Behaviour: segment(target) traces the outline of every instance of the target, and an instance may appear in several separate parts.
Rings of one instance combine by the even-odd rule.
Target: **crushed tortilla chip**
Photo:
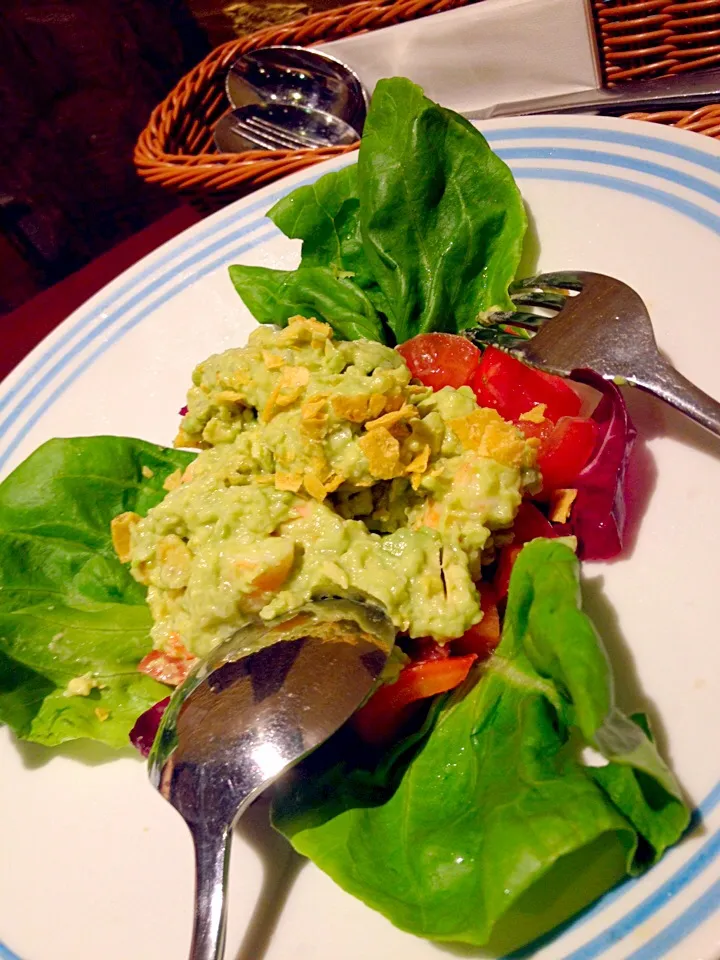
[[[272,418],[275,407],[288,407],[297,400],[310,378],[310,372],[308,368],[303,366],[287,366],[282,369],[277,383],[269,396],[262,414],[262,419],[266,422]]]
[[[450,420],[449,425],[460,441],[464,449],[471,450],[509,466],[521,466],[528,445],[525,439],[513,425],[503,420],[495,409],[479,408],[467,416]]]
[[[297,493],[302,485],[303,479],[300,474],[286,473],[276,473],[274,479],[276,489],[282,491],[289,491]]]
[[[421,452],[415,456],[405,468],[405,472],[409,474],[423,474],[427,469],[431,451],[429,445],[425,445]]]
[[[94,714],[100,722],[104,722],[108,719],[110,715],[110,711],[104,708],[100,707],[96,707],[94,710]]]
[[[550,497],[550,501],[549,518],[551,522],[565,523],[569,518],[573,504],[578,494],[578,490],[573,488],[560,488],[551,492]]]
[[[284,358],[279,354],[274,353],[270,351],[262,350],[262,355],[264,366],[269,370],[278,369],[284,365]]]
[[[396,424],[417,417],[418,411],[416,407],[405,403],[400,409],[388,412],[373,420],[369,420],[365,425],[365,429],[369,431],[377,428],[384,427],[389,429]]]
[[[539,424],[545,421],[545,412],[547,408],[547,404],[541,403],[536,405],[530,410],[520,414],[519,419],[521,421],[526,421]]]
[[[216,394],[214,398],[216,404],[229,405],[245,405],[245,399],[244,395],[236,391],[228,390],[223,390]]]
[[[131,557],[130,553],[131,535],[131,530],[140,522],[141,518],[137,513],[129,511],[121,514],[113,518],[111,522],[111,536],[113,547],[119,559],[122,563],[126,563],[130,561]]]
[[[144,478],[149,479],[154,476],[154,471],[150,467],[146,465],[142,465],[141,469],[141,473]]]
[[[331,474],[329,478],[325,481],[324,486],[326,493],[332,493],[339,488],[339,486],[347,479],[341,474]]]
[[[178,488],[182,482],[183,473],[178,467],[174,472],[167,476],[163,484],[163,489],[170,492]]]
[[[321,322],[314,318],[307,318],[297,315],[289,319],[287,327],[279,334],[278,339],[282,344],[323,342],[332,338],[332,328],[327,324]]]
[[[315,499],[321,502],[324,500],[327,494],[323,483],[316,474],[310,473],[306,473],[303,479],[303,484],[307,493]]]
[[[325,411],[328,393],[318,393],[311,396],[304,402],[301,408],[301,415],[303,420],[312,420],[317,418]]]
[[[400,443],[385,427],[379,427],[367,433],[360,438],[358,443],[367,459],[371,475],[379,479],[391,479],[400,473]]]
[[[331,401],[333,410],[337,417],[355,423],[363,423],[378,417],[386,407],[386,397],[380,393],[367,395],[349,396],[339,395],[333,396]]]

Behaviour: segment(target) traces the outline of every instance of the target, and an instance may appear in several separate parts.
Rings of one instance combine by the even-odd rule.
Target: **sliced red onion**
[[[625,485],[628,462],[636,436],[636,430],[629,416],[626,404],[618,387],[592,371],[584,370],[573,373],[573,379],[589,385],[603,395],[591,418],[600,426],[600,435],[594,455],[578,476],[575,486],[578,490],[571,517],[572,532],[578,537],[578,556],[585,560],[608,560],[618,555],[622,550],[626,513],[626,496]]]
[[[147,757],[155,739],[161,720],[171,697],[168,697],[155,704],[141,715],[136,722],[129,735],[130,741],[140,752],[142,756]]]
[[[179,411],[178,410],[179,415],[184,417],[188,412],[188,405],[183,405],[185,406],[181,407]]]

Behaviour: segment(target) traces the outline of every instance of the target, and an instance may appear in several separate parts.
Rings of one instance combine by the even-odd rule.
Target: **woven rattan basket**
[[[285,44],[306,46],[392,25],[465,5],[471,0],[367,0],[359,3],[269,28],[217,47],[181,81],[153,113],[135,148],[135,164],[142,177],[184,197],[204,212],[216,209],[279,177],[351,149],[353,146],[301,151],[253,151],[226,155],[216,151],[212,136],[214,125],[227,109],[224,82],[228,66],[243,52],[267,46]],[[720,58],[720,47],[713,47],[711,34],[720,34],[720,0],[690,0],[678,4],[664,0],[593,0],[605,81],[612,85],[625,79],[666,74],[708,65]],[[674,111],[656,115],[636,114],[632,117],[672,124],[720,138],[720,105],[692,112]]]

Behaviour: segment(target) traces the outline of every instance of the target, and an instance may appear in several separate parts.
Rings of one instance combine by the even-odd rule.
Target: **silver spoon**
[[[292,46],[271,46],[246,53],[232,64],[226,77],[226,92],[231,105],[236,108],[252,103],[287,104],[334,115],[355,130],[358,136],[362,133],[368,106],[367,94],[358,76],[347,65],[327,54],[315,50]]]
[[[640,296],[628,285],[609,276],[585,271],[561,271],[520,281],[511,286],[511,299],[518,310],[510,313],[490,315],[487,322],[466,332],[466,336],[481,345],[491,341],[529,364],[556,375],[568,377],[576,370],[591,369],[607,380],[621,379],[654,395],[720,437],[720,404],[677,371],[659,352],[648,311]],[[532,312],[540,308],[544,315]]]
[[[173,695],[162,720],[148,761],[151,781],[184,818],[194,839],[196,867],[195,917],[190,960],[222,960],[226,926],[225,898],[232,827],[249,805],[283,773],[332,735],[360,706],[377,681],[394,642],[395,629],[383,611],[361,600],[322,600],[308,605],[284,620],[244,627],[203,661]]]
[[[241,152],[254,149],[269,150],[302,150],[355,143],[359,138],[355,130],[343,120],[329,113],[320,110],[285,104],[250,104],[231,111],[220,119],[215,127],[214,136],[215,144],[220,152]]]

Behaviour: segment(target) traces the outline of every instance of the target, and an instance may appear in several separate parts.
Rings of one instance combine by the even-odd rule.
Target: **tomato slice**
[[[398,351],[404,359],[414,378],[436,391],[447,385],[456,388],[470,383],[479,363],[481,355],[477,347],[465,338],[459,335],[435,332],[419,335],[397,347]]]
[[[512,544],[501,548],[499,555],[497,568],[493,583],[498,601],[504,600],[508,594],[510,578],[514,564],[522,548],[522,544],[516,545]]]
[[[174,634],[164,650],[151,650],[138,664],[137,670],[160,682],[173,686],[177,686],[184,681],[197,661],[197,657],[195,657]]]
[[[493,346],[485,348],[478,368],[473,378],[472,385],[479,403],[497,409],[503,418],[513,421],[539,404],[546,404],[545,416],[553,422],[564,416],[577,416],[583,402],[575,390],[561,378],[547,374],[530,367]]]
[[[412,641],[410,652],[411,661],[415,662],[445,659],[450,656],[450,644],[440,644],[429,636]]]
[[[551,523],[537,507],[528,501],[522,501],[516,517],[512,529],[514,535],[513,546],[521,545],[535,538],[553,538],[557,535]]]
[[[472,654],[464,657],[450,657],[446,659],[421,661],[404,667],[395,683],[381,686],[353,717],[352,724],[357,733],[366,743],[376,746],[384,745],[395,738],[408,718],[408,710],[415,702],[453,689],[465,680],[477,657]]]
[[[595,421],[587,418],[573,417],[561,417],[548,437],[542,441],[538,452],[537,465],[542,475],[543,491],[572,487],[573,483],[594,452],[599,433],[599,427]]]
[[[462,637],[452,641],[451,645],[454,653],[462,655],[475,654],[482,659],[488,658],[500,642],[500,621],[497,603],[497,595],[492,584],[482,581],[477,584],[480,597],[483,618],[478,624],[471,626]]]

